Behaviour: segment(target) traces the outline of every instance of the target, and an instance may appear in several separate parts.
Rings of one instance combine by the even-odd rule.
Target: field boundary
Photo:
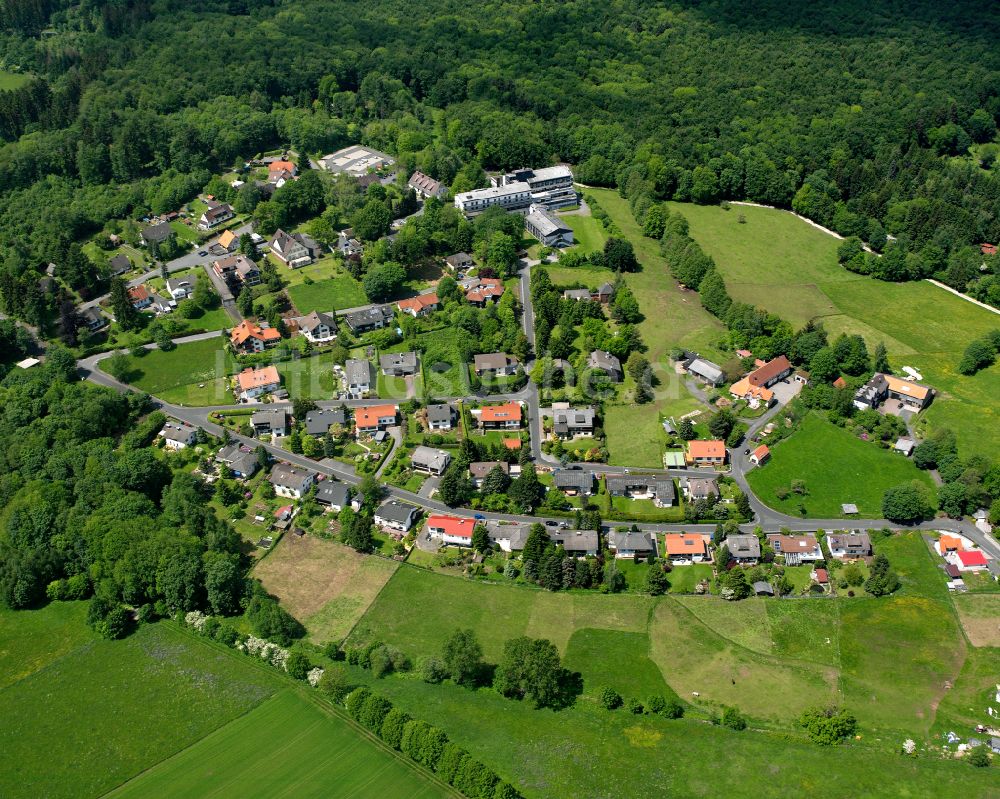
[[[220,643],[206,638],[171,620],[164,620],[160,622],[171,626],[187,637],[198,642],[204,647],[226,653],[229,657],[239,657],[260,672],[271,675],[279,685],[275,693],[254,707],[228,721],[196,741],[121,783],[102,795],[101,799],[112,796],[141,775],[154,770],[201,742],[224,729],[233,722],[255,711],[286,691],[295,693],[325,714],[343,721],[357,734],[401,762],[432,784],[442,789],[446,795],[459,799],[467,798],[420,764],[413,761],[400,752],[390,747],[373,733],[359,724],[344,710],[332,704],[315,693],[316,689],[308,690],[289,677],[251,656],[238,655],[235,651]]]

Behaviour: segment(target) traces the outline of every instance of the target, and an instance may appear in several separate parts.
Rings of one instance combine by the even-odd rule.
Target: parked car
[[[474,515],[474,519],[478,521],[484,520],[487,518],[482,514],[478,513]]]
[[[558,522],[555,521],[550,519],[545,522],[546,527],[547,526],[554,527],[558,526]]]
[[[208,251],[206,250],[202,250],[198,252],[199,257],[200,256],[206,256],[208,255]]]

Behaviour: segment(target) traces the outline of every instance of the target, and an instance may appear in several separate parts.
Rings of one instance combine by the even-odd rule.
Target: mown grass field
[[[4,646],[26,642],[32,669],[25,668],[28,661],[21,655],[20,679],[0,690],[0,711],[6,721],[0,731],[0,795],[7,797],[96,797],[190,745],[222,725],[256,707],[276,690],[277,680],[230,653],[211,649],[169,624],[145,626],[123,641],[99,641],[84,624],[85,602],[69,606],[57,604],[26,615],[23,628],[20,614],[3,613]]]
[[[342,640],[361,617],[398,567],[398,562],[389,559],[363,556],[346,546],[314,537],[284,536],[277,546],[255,566],[254,574],[268,591],[280,597],[285,608],[305,625],[312,640],[320,644]]]
[[[574,235],[574,247],[584,254],[602,250],[607,236],[600,224],[594,217],[578,213],[560,214],[561,220],[572,228]]]
[[[0,91],[6,91],[16,89],[25,84],[33,77],[30,74],[18,73],[0,70]]]
[[[286,292],[293,304],[300,314],[304,315],[314,311],[329,313],[333,311],[365,305],[368,300],[359,282],[347,275],[343,275],[308,284],[302,283],[287,287]]]
[[[381,797],[398,796],[416,799],[455,796],[361,733],[345,719],[307,700],[301,693],[286,689],[248,714],[228,724],[110,794],[115,797],[265,796],[326,797]]]
[[[841,504],[855,503],[862,518],[881,518],[881,500],[886,488],[917,479],[933,489],[929,475],[919,470],[906,458],[855,437],[851,432],[835,426],[819,415],[809,414],[802,421],[800,427],[788,438],[774,446],[770,460],[762,466],[747,473],[747,480],[758,497],[770,506],[791,514],[799,514],[800,505],[805,508],[805,517],[834,518],[843,516]],[[784,501],[777,498],[776,490],[789,488],[792,480],[805,480],[807,493],[803,495],[791,493]]]
[[[836,262],[837,239],[784,211],[733,205],[728,212],[717,206],[670,203],[690,222],[690,234],[715,260],[733,297],[769,309],[799,327],[811,318],[822,322],[832,338],[842,332],[863,334],[870,348],[884,340],[895,370],[907,364],[920,371],[925,381],[940,393],[924,415],[930,426],[951,428],[958,434],[961,452],[991,454],[1000,444],[1000,411],[995,400],[1000,390],[1000,368],[987,369],[970,378],[958,374],[955,368],[968,342],[1000,326],[1000,317],[926,282],[888,283],[848,272]],[[741,214],[746,224],[737,222]]]

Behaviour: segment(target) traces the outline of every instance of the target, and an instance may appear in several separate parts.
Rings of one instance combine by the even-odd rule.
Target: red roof
[[[705,555],[707,551],[706,537],[702,534],[697,534],[669,533],[664,535],[664,544],[665,550],[668,555],[678,555],[691,554]]]
[[[833,386],[838,389],[842,389],[846,387],[847,383],[841,375],[833,382]]]
[[[431,515],[428,519],[427,524],[429,529],[433,529],[440,530],[442,534],[457,537],[471,539],[473,530],[475,523],[473,519],[443,515]]]
[[[980,244],[981,250],[982,255],[996,255],[998,251],[997,245],[993,244],[985,243]]]
[[[956,556],[963,566],[969,567],[974,566],[987,566],[987,561],[982,551],[976,550],[964,550],[956,552]]]
[[[724,442],[720,440],[693,440],[688,442],[688,454],[689,460],[704,459],[709,459],[724,460],[726,456],[726,450]]]
[[[388,404],[384,405],[357,408],[355,411],[355,423],[357,428],[368,428],[377,426],[380,418],[386,418],[391,417],[395,420],[398,410],[396,405]]]
[[[411,310],[418,313],[428,307],[438,305],[439,299],[436,293],[431,293],[416,296],[408,299],[402,300],[397,303],[397,307],[402,311]]]
[[[773,380],[782,373],[791,369],[791,364],[785,355],[781,355],[764,364],[748,375],[748,379],[752,385],[758,386],[762,386]]]
[[[518,450],[522,448],[523,443],[522,439],[518,438],[504,438],[503,441],[504,446],[508,449],[514,450]]]
[[[753,452],[753,457],[759,462],[769,457],[770,452],[767,446],[762,444],[756,448]]]
[[[520,422],[522,417],[522,410],[520,404],[516,402],[510,402],[502,405],[484,406],[481,410],[481,414],[480,418],[482,422],[491,422],[514,421]]]
[[[815,569],[817,583],[823,584],[828,583],[828,574],[826,569],[820,568]]]
[[[134,301],[143,301],[149,298],[149,293],[145,285],[139,285],[134,287],[130,287],[128,290],[129,297]]]
[[[268,167],[269,172],[278,172],[284,170],[293,173],[297,169],[293,162],[285,160],[278,160],[270,163]]]

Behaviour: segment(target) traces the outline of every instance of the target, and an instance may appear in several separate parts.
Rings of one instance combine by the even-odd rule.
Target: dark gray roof
[[[563,432],[571,428],[592,428],[594,424],[595,412],[591,406],[586,408],[573,408],[557,410],[553,411],[553,420],[555,432]]]
[[[162,222],[149,226],[142,231],[142,238],[146,241],[154,241],[161,242],[166,240],[173,232],[168,222]]]
[[[753,558],[755,559],[760,557],[760,542],[756,535],[742,534],[729,535],[725,540],[725,544],[732,555],[737,558]]]
[[[762,581],[757,581],[753,583],[753,589],[756,594],[765,594],[773,596],[775,592],[773,588],[769,583]]]
[[[474,366],[477,371],[505,369],[509,366],[518,363],[517,359],[505,353],[497,352],[492,353],[478,354],[474,355]]]
[[[596,551],[598,548],[598,535],[596,531],[590,530],[561,530],[549,532],[550,539],[557,544],[561,544],[568,552],[587,551]]]
[[[375,512],[375,516],[390,521],[401,523],[411,523],[414,517],[419,511],[418,507],[392,499],[384,502]]]
[[[334,330],[336,326],[336,321],[332,315],[315,311],[300,319],[299,325],[301,329],[312,331],[321,325],[325,325]]]
[[[617,551],[624,550],[648,550],[656,552],[656,539],[654,534],[649,532],[621,532],[613,531],[608,535],[609,548]]]
[[[286,485],[297,486],[310,476],[310,472],[285,464],[276,464],[272,469],[268,478],[271,483],[275,485]]]
[[[118,274],[127,271],[131,268],[131,262],[126,255],[119,253],[110,259],[109,265],[113,273]]]
[[[287,424],[287,411],[282,408],[268,408],[253,412],[251,416],[251,425],[256,426],[262,424],[266,424],[283,427]]]
[[[346,424],[346,410],[343,408],[333,408],[329,409],[322,409],[310,411],[305,418],[305,431],[308,435],[317,436],[322,436],[326,434],[330,426],[334,424]]]
[[[416,372],[417,368],[417,354],[414,352],[406,352],[402,353],[391,353],[380,356],[380,368],[385,372],[389,370]]]
[[[379,305],[353,312],[345,315],[344,319],[351,328],[363,327],[381,322],[383,325],[395,317],[391,307],[384,305]]]
[[[607,490],[613,495],[621,495],[644,487],[662,501],[668,498],[672,500],[677,496],[672,479],[665,477],[630,475],[631,476],[607,477]]]
[[[452,265],[457,265],[465,263],[472,262],[473,260],[472,256],[464,252],[460,252],[449,256],[444,260]]]
[[[619,358],[606,351],[596,350],[590,353],[588,363],[591,368],[601,369],[607,372],[621,374],[621,364]]]
[[[370,384],[372,380],[372,367],[369,361],[361,359],[349,359],[345,365],[345,374],[348,384],[352,384],[361,385]]]
[[[427,407],[427,416],[428,422],[441,422],[452,421],[454,414],[454,410],[450,404],[432,404]]]
[[[343,483],[327,479],[320,483],[316,491],[316,500],[323,503],[343,507],[349,505],[351,492],[348,486]]]
[[[429,468],[435,471],[440,471],[446,468],[451,459],[451,455],[447,451],[424,446],[417,446],[411,456],[411,463]]]
[[[857,530],[844,534],[829,534],[827,537],[827,544],[830,549],[843,549],[850,553],[869,554],[872,550],[872,546],[869,534],[864,531]]]
[[[556,487],[561,489],[570,488],[589,491],[593,488],[594,477],[592,472],[583,470],[577,470],[563,469],[552,472],[553,483]]]
[[[688,478],[688,490],[690,494],[699,496],[711,494],[719,495],[719,487],[716,478],[698,477]]]
[[[712,382],[717,383],[722,381],[724,376],[723,370],[716,364],[705,359],[699,358],[695,358],[686,365],[688,371]]]

